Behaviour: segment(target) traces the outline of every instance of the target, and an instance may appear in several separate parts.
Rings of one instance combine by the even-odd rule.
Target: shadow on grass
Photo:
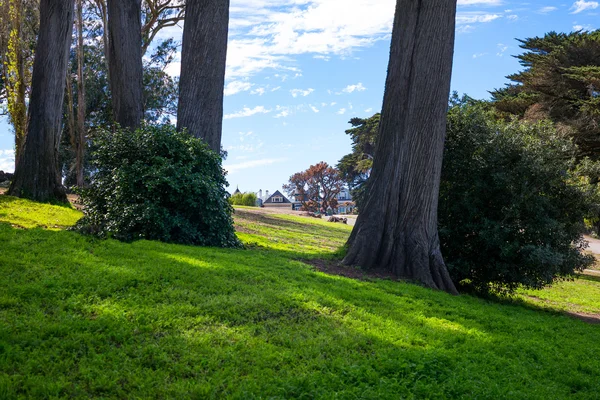
[[[598,361],[588,355],[600,352],[595,328],[530,306],[507,305],[466,296],[457,297],[400,282],[382,281],[359,281],[318,273],[305,264],[291,259],[289,251],[235,250],[181,246],[144,241],[127,244],[110,240],[99,241],[70,232],[37,229],[17,230],[0,223],[0,236],[3,240],[0,271],[6,278],[0,282],[0,392],[27,397],[258,397],[426,398],[430,397],[545,398],[594,395],[600,388]]]

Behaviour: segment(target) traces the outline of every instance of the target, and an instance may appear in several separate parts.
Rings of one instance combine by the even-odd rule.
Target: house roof
[[[289,200],[282,194],[277,190],[277,191],[270,195],[268,199],[264,201],[263,205],[264,204],[284,204],[286,203],[291,204],[290,200]],[[279,196],[283,198],[283,200],[282,202],[278,202],[276,203],[272,201],[273,197],[277,197]]]
[[[236,187],[236,190],[233,194],[233,195],[241,193],[239,190],[239,187]]]

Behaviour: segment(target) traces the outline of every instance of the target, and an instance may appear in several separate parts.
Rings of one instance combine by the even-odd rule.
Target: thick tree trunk
[[[85,121],[86,109],[85,86],[85,79],[83,71],[84,58],[83,39],[83,0],[77,0],[77,22],[78,40],[77,49],[78,71],[78,82],[77,90],[78,94],[77,107],[77,129],[76,152],[76,182],[78,187],[84,187],[84,160],[86,140]]]
[[[13,181],[9,190],[9,194],[41,201],[67,201],[65,192],[62,185],[58,159],[58,151],[61,133],[62,110],[64,97],[65,81],[73,22],[74,0],[40,0],[40,27],[34,61],[27,135],[22,154]]]
[[[113,109],[116,122],[125,128],[135,129],[140,126],[143,116],[143,69],[141,48],[142,44],[141,31],[141,0],[108,0],[109,67],[110,79],[110,85],[113,103]]]
[[[379,134],[372,172],[368,185],[367,199],[348,242],[349,248],[343,263],[368,268],[384,268],[403,278],[418,281],[429,287],[457,293],[441,255],[437,224],[438,199],[445,132],[447,105],[450,87],[455,29],[456,0],[397,0],[389,65]]]
[[[205,140],[212,150],[219,152],[221,144],[223,112],[223,96],[226,60],[229,13],[229,0],[188,0],[186,6],[182,48],[182,59],[179,89],[178,118],[177,128],[181,130],[186,128],[191,136]]]

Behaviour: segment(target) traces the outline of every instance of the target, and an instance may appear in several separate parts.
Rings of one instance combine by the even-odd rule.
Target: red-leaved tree
[[[310,166],[307,170],[296,173],[290,177],[288,184],[283,185],[283,189],[291,197],[295,197],[297,201],[301,201],[303,209],[308,210],[315,210],[319,206],[325,209],[330,206],[334,209],[337,205],[337,196],[344,187],[344,182],[341,177],[339,170],[330,166],[325,162]]]

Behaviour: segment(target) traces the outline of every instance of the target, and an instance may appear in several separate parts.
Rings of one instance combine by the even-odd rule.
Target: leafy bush
[[[256,206],[257,198],[256,194],[252,193],[237,193],[233,195],[232,195],[229,200],[232,205],[251,206]]]
[[[241,245],[234,232],[231,207],[227,200],[229,195],[224,189],[227,184],[221,165],[222,158],[210,149],[202,140],[193,138],[184,132],[177,132],[172,126],[146,126],[133,132],[121,129],[114,132],[99,130],[93,137],[95,150],[90,159],[94,170],[91,186],[81,192],[85,216],[78,224],[78,229],[103,237],[109,236],[126,241],[141,239],[208,246],[236,247]]]
[[[577,174],[575,155],[576,147],[568,140],[557,135],[551,123],[499,122],[481,106],[462,101],[454,104],[449,110],[439,209],[440,237],[444,256],[453,279],[467,284],[479,291],[512,291],[520,285],[530,288],[540,288],[553,282],[557,277],[566,276],[589,265],[593,259],[580,251],[586,246],[582,236],[584,218],[591,214],[597,203],[596,189],[583,177]]]

